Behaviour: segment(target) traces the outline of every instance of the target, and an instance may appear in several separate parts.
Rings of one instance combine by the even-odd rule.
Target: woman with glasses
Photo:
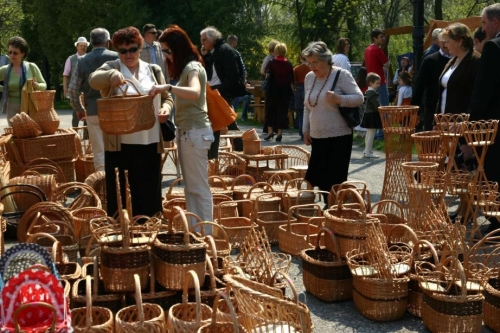
[[[213,208],[212,197],[208,181],[207,165],[208,161],[208,151],[214,139],[207,112],[206,95],[206,88],[207,76],[203,64],[202,58],[196,47],[191,41],[184,30],[175,25],[165,30],[159,39],[160,44],[166,56],[170,77],[179,82],[175,85],[168,84],[154,86],[150,94],[154,95],[159,92],[168,91],[175,94],[175,100],[178,150],[178,155],[185,185],[185,194],[187,210],[196,214],[204,221],[213,221]],[[191,223],[198,222],[192,219]]]
[[[124,191],[125,187],[124,171],[128,169],[128,177],[131,191],[133,212],[134,216],[141,215],[152,216],[162,211],[161,198],[161,155],[163,151],[163,141],[160,131],[160,122],[165,122],[169,117],[173,104],[172,96],[165,90],[161,95],[155,96],[153,101],[156,118],[154,126],[150,129],[122,135],[108,135],[104,132],[106,185],[107,189],[107,212],[109,216],[113,216],[117,210],[115,174],[114,168],[118,168],[120,172],[121,195],[124,205],[125,199]],[[155,64],[149,64],[139,59],[143,38],[136,27],[128,27],[113,33],[112,42],[119,55],[119,59],[107,62],[89,76],[89,84],[93,89],[100,90],[103,96],[108,96],[109,90],[113,89],[113,95],[120,95],[127,88],[127,95],[142,94],[148,94],[156,84],[165,84],[165,79],[159,66]],[[131,81],[135,85],[127,84],[126,80]]]
[[[9,126],[11,125],[10,119],[20,112],[21,104],[21,94],[23,86],[27,80],[33,80],[33,90],[42,91],[46,90],[46,83],[39,69],[35,63],[31,63],[24,60],[29,50],[29,46],[25,39],[18,36],[10,38],[7,43],[9,59],[11,64],[0,67],[0,81],[4,81],[2,100],[2,113],[6,113]]]
[[[333,185],[340,184],[347,180],[353,140],[353,132],[340,113],[339,107],[357,107],[363,103],[364,97],[354,79],[349,71],[333,65],[332,54],[324,42],[313,42],[301,52],[310,66],[311,70],[305,77],[305,99],[303,125],[304,143],[311,146],[311,155],[307,172],[305,178],[313,186],[318,186],[321,191],[329,191]],[[337,73],[339,77],[333,90],[332,87]],[[325,204],[328,198],[325,196]]]

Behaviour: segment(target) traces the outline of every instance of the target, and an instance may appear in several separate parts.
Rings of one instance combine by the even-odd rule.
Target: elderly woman
[[[350,48],[350,40],[347,38],[342,37],[337,40],[336,47],[336,53],[333,57],[333,62],[334,66],[339,67],[346,70],[351,71],[351,66],[347,55],[348,55]]]
[[[173,105],[173,101],[169,93],[165,91],[153,99],[156,121],[151,129],[123,135],[108,135],[104,133],[106,182],[107,190],[107,212],[111,217],[117,210],[115,175],[114,169],[118,168],[120,172],[120,180],[123,206],[125,201],[124,189],[125,185],[124,171],[128,169],[128,174],[132,200],[133,215],[141,215],[152,216],[161,211],[161,155],[163,151],[163,141],[160,131],[160,122],[164,122],[168,119]],[[107,96],[110,89],[113,89],[115,95],[121,94],[120,86],[124,90],[127,84],[125,80],[132,81],[139,91],[135,91],[131,84],[128,88],[127,94],[141,93],[148,94],[155,84],[165,84],[165,80],[160,67],[154,64],[149,64],[139,59],[143,39],[139,30],[134,27],[127,27],[114,33],[112,40],[113,44],[119,55],[119,59],[107,62],[96,71],[89,76],[90,87],[100,91],[103,96]]]
[[[312,70],[305,78],[305,100],[303,125],[304,141],[306,145],[311,145],[311,155],[307,172],[305,178],[314,186],[318,186],[320,190],[329,191],[333,185],[342,183],[347,180],[353,140],[353,131],[347,124],[340,113],[339,106],[346,107],[357,107],[363,103],[364,98],[355,80],[349,71],[333,66],[332,59],[332,53],[322,41],[310,43],[302,52]],[[336,73],[340,73],[337,83],[331,92]],[[327,199],[325,194],[325,204]]]
[[[208,161],[208,151],[214,139],[207,112],[206,95],[206,88],[207,76],[202,63],[202,57],[183,29],[174,25],[165,30],[159,40],[163,51],[166,55],[169,72],[171,78],[179,82],[175,85],[168,84],[154,86],[150,94],[166,91],[175,93],[176,123],[178,130],[178,150],[180,164],[185,184],[185,193],[187,210],[196,214],[204,221],[213,221],[213,208],[212,197],[208,181],[207,165]],[[192,219],[191,223],[197,222]]]
[[[269,79],[269,89],[266,93],[265,98],[265,124],[268,128],[268,134],[264,140],[269,140],[275,136],[273,129],[277,129],[277,134],[276,141],[281,143],[283,130],[288,128],[288,107],[290,98],[293,93],[291,89],[291,85],[293,81],[293,66],[285,57],[287,50],[285,43],[278,43],[274,49],[275,58],[267,64],[266,75]]]
[[[24,85],[27,80],[33,80],[33,89],[40,91],[46,90],[46,83],[39,69],[35,63],[31,63],[24,60],[29,50],[29,46],[24,38],[16,36],[10,38],[7,43],[8,53],[11,63],[0,68],[0,81],[4,81],[2,100],[2,113],[6,113],[8,124],[11,126],[10,119],[20,112],[21,104],[21,92]]]

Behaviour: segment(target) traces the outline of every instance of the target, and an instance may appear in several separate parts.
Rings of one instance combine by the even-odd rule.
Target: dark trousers
[[[161,154],[157,154],[157,143],[147,145],[121,144],[121,151],[115,152],[105,151],[105,165],[106,179],[107,201],[107,212],[108,216],[113,216],[118,209],[117,200],[115,167],[119,168],[119,175],[120,189],[122,201],[122,207],[125,208],[125,180],[124,171],[128,169],[128,177],[132,201],[132,211],[134,216],[141,215],[152,216],[162,211],[161,200]]]

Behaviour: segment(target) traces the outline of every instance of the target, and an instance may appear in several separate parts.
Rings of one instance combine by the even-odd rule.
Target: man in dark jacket
[[[489,40],[484,45],[475,82],[475,85],[470,105],[470,120],[488,120],[493,119],[500,120],[500,24],[500,3],[496,3],[483,8],[481,19],[483,30]],[[495,144],[488,146],[484,162],[484,171],[488,180],[492,182],[500,182],[500,135],[497,134],[495,138]],[[490,218],[490,225],[486,232],[500,228],[500,224],[497,218]]]
[[[101,98],[100,91],[94,89],[90,87],[88,80],[89,75],[106,62],[110,60],[114,60],[118,58],[118,53],[108,50],[111,41],[108,30],[101,28],[96,28],[90,32],[90,43],[94,49],[83,58],[79,59],[75,71],[75,75],[72,75],[68,88],[71,105],[80,119],[86,114],[87,127],[94,157],[94,164],[96,171],[100,170],[104,170],[104,144],[102,132],[99,126],[99,122],[97,114],[97,99]],[[81,102],[80,93],[84,93],[84,106]]]
[[[201,31],[201,51],[204,60],[208,83],[213,89],[217,89],[227,102],[231,106],[235,97],[246,95],[246,90],[243,78],[243,69],[241,65],[239,54],[223,40],[222,35],[215,27],[207,27]],[[209,158],[218,158],[218,151],[220,132],[214,132],[215,139],[209,152]],[[233,149],[239,151],[243,151],[243,143],[241,139],[235,139]],[[227,127],[231,130],[239,130],[235,121]]]
[[[450,58],[450,56],[443,40],[439,42],[440,47],[439,51],[431,54],[424,58],[416,76],[412,96],[411,105],[421,106],[419,113],[422,117],[420,118],[422,123],[418,126],[423,128],[427,131],[431,130],[434,120],[434,116],[439,98],[439,78],[443,70]]]

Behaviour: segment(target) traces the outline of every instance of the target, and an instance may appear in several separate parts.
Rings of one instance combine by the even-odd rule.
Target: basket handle
[[[94,264],[93,265],[93,290],[92,297],[97,297],[98,293],[99,272],[99,261],[97,256],[94,256],[93,259]]]
[[[93,325],[92,310],[92,293],[91,282],[91,278],[88,274],[85,279],[86,287],[86,296],[85,294],[86,302],[86,328],[88,329]]]
[[[370,212],[373,213],[380,213],[384,214],[388,212],[384,209],[384,208],[389,205],[394,205],[394,206],[397,211],[398,212],[394,214],[400,218],[404,218],[404,213],[403,208],[399,202],[393,200],[385,199],[386,200],[381,200],[377,202],[371,207]]]
[[[130,230],[129,232],[130,225],[130,221],[128,212],[126,209],[122,209],[122,213],[120,218],[122,226],[123,238],[123,248],[128,251],[130,244]]]
[[[293,302],[297,304],[299,304],[298,298],[298,294],[295,286],[289,275],[287,273],[277,270],[274,274],[270,279],[270,281],[269,286],[273,287],[275,282],[276,282],[279,275],[283,277],[290,287],[292,291],[293,295]]]
[[[139,325],[139,327],[143,328],[145,319],[143,306],[142,301],[141,287],[140,283],[140,279],[138,274],[134,274],[135,295],[136,305],[138,313]]]
[[[171,220],[174,220],[179,214],[183,225],[185,232],[183,238],[183,245],[188,245],[189,243],[189,237],[190,233],[189,231],[187,219],[184,210],[177,206],[175,206],[171,209],[175,209],[178,213],[178,214],[174,214],[174,218]],[[168,232],[172,233],[173,231],[173,221],[170,221],[168,225]]]
[[[155,273],[154,260],[152,259],[152,255],[150,250],[149,256],[150,270],[150,295],[152,299],[155,293],[156,282],[155,277]]]
[[[221,187],[225,190],[227,190],[227,186],[225,182],[222,177],[215,175],[211,175],[213,176],[209,176],[208,179],[209,185],[211,180],[218,180],[222,185]]]
[[[296,198],[296,202],[295,205],[299,205],[300,199],[301,196],[307,193],[312,193],[319,196],[321,194],[327,194],[329,198],[330,197],[331,193],[327,191],[317,190],[298,190]]]
[[[200,235],[204,238],[205,234],[203,226],[212,226],[212,234],[214,233],[213,230],[214,226],[217,230],[218,234],[222,234],[224,240],[228,243],[229,243],[229,239],[226,232],[222,227],[222,226],[216,223],[208,221],[202,221],[198,223],[191,227],[191,232],[195,232],[196,227],[200,227],[201,232]],[[235,201],[226,201],[219,204],[219,205],[223,203],[232,203]],[[220,218],[220,211],[219,213],[219,220]]]
[[[124,97],[130,96],[126,94],[128,93],[127,92],[130,85],[132,85],[135,89],[137,92],[139,96],[143,96],[143,95],[132,80],[125,79],[124,82],[125,80],[124,86],[125,84],[125,89],[122,88],[121,85],[119,86],[118,87],[123,94]],[[109,98],[113,96],[113,87],[110,87],[107,98]]]
[[[365,202],[364,200],[356,189],[352,189],[348,188],[347,189],[343,189],[338,191],[337,194],[337,210],[339,213],[342,209],[344,202],[345,197],[349,194],[353,195],[356,199],[357,200],[359,205],[360,205],[360,210],[363,215],[363,219],[366,220],[366,207]]]
[[[198,328],[201,320],[201,298],[199,280],[195,270],[191,270],[186,273],[183,289],[182,303],[187,305],[188,301],[188,297],[189,283],[191,280],[193,281],[196,301],[196,318],[195,322]]]
[[[51,234],[45,233],[36,233],[34,234],[28,235],[27,240],[26,238],[26,243],[30,243],[39,238],[47,238],[54,242],[54,243],[57,242],[57,239],[53,236]]]
[[[19,314],[25,309],[29,308],[38,307],[42,307],[50,309],[53,313],[53,316],[51,325],[51,329],[46,331],[55,332],[56,332],[56,328],[55,330],[57,319],[57,314],[55,309],[51,304],[44,302],[36,302],[34,303],[30,303],[21,305],[15,312],[14,314],[14,318],[15,332],[17,333],[24,332],[21,328],[18,321]]]
[[[399,229],[404,229],[410,235],[411,239],[411,240],[415,245],[418,241],[418,237],[412,228],[405,224],[394,224],[396,225],[392,225],[386,238],[388,243],[391,238],[394,232],[398,230]],[[383,215],[385,217],[385,221],[382,221],[384,218],[379,222],[383,223],[385,222],[385,225],[390,226],[388,222],[388,219],[386,215],[382,214],[370,214],[370,216],[376,217],[380,219]]]
[[[411,255],[409,264],[410,268],[415,264],[415,254],[420,254],[421,250],[424,246],[428,247],[434,260],[435,265],[439,265],[439,262],[438,255],[433,245],[429,241],[425,240],[419,240],[414,244],[412,253]]]
[[[234,186],[236,186],[241,180],[248,181],[253,185],[251,186],[255,185],[256,181],[255,180],[252,176],[246,174],[242,174],[234,178],[231,184],[231,190],[234,191]]]
[[[228,306],[232,320],[233,328],[233,332],[235,333],[239,333],[239,327],[237,318],[235,310],[233,305],[230,299],[228,294],[224,291],[217,293],[217,294],[214,302],[212,314],[212,325],[215,325],[217,323],[217,319],[218,305],[222,298],[224,299]]]
[[[311,184],[306,180],[302,178],[295,178],[285,184],[284,192],[287,192],[288,188],[294,188],[294,187],[298,189],[304,184],[306,185],[306,190],[312,190],[313,188]]]
[[[212,291],[212,292],[216,290],[216,282],[215,275],[214,266],[211,259],[207,254],[206,257],[206,265],[208,268],[210,279],[210,291]],[[213,243],[213,239],[211,236],[207,236],[207,238],[210,238]],[[217,260],[215,256],[215,262]],[[215,246],[215,243],[212,244]]]
[[[341,256],[340,247],[339,245],[336,237],[332,230],[326,227],[323,227],[319,232],[316,241],[316,245],[315,250],[320,250],[321,248],[320,243],[321,235],[324,234],[326,238],[328,235],[331,239],[334,245],[333,251],[335,255],[337,262],[341,262]]]
[[[299,205],[291,206],[288,211],[287,231],[289,234],[291,231],[291,221],[293,217],[293,215],[296,210],[300,210],[300,208],[317,208],[318,210],[318,216],[322,216],[322,212],[321,208],[319,204],[306,204],[302,205]],[[309,238],[309,228],[307,228],[307,238]]]
[[[52,249],[52,255],[54,263],[59,264],[59,263],[63,263],[63,253],[62,246],[61,242],[57,241],[56,240],[53,244]]]
[[[260,194],[256,197],[254,203],[254,219],[257,219],[257,216],[259,211],[258,207],[260,199],[266,197],[274,198],[275,197],[280,197],[278,196],[282,193],[278,192],[273,192],[273,191],[271,192],[267,192]]]
[[[446,258],[444,262],[443,268],[446,267],[450,267],[447,265],[453,265],[453,266],[449,268],[453,269],[453,271],[451,277],[452,278],[451,282],[455,281],[458,277],[460,279],[462,288],[460,288],[461,290],[461,298],[464,302],[465,301],[467,296],[467,281],[466,277],[465,272],[461,263],[457,258],[451,256],[447,258]],[[448,288],[452,287],[451,286],[451,283],[450,283]]]
[[[292,178],[288,173],[284,172],[280,172],[278,171],[271,175],[267,181],[270,185],[279,185],[279,182],[285,182],[285,184],[292,180]]]
[[[171,193],[173,189],[176,184],[181,182],[184,179],[182,178],[178,178],[174,180],[169,187],[168,192],[167,190],[167,195]]]
[[[247,193],[246,199],[250,199],[252,193],[254,189],[259,188],[265,189],[264,190],[264,191],[268,190],[268,192],[274,192],[274,191],[273,187],[269,184],[265,182],[257,182],[251,187]]]

